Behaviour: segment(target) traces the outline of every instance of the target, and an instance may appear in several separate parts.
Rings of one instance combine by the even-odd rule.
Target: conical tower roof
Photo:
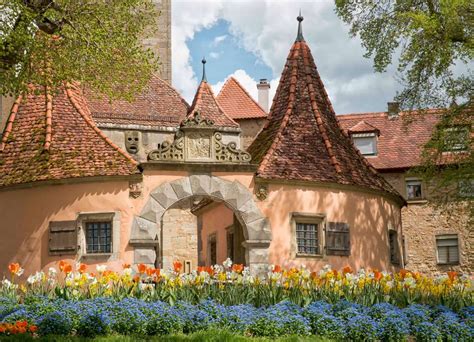
[[[71,85],[51,94],[43,88],[32,89],[29,94],[19,97],[13,105],[0,145],[0,187],[42,181],[47,181],[87,177],[126,176],[138,173],[137,164],[130,156],[116,145],[101,131],[94,124],[87,104],[79,88]]]
[[[193,117],[197,111],[203,120],[210,120],[217,126],[239,128],[239,124],[227,115],[217,102],[210,85],[208,84],[205,73],[205,59],[203,59],[203,76],[194,98],[192,105],[188,113],[188,117]]]
[[[303,38],[301,24],[303,18],[299,16],[298,36],[289,53],[273,102],[267,123],[248,149],[254,163],[259,164],[257,177],[265,179],[295,180],[352,185],[388,192],[400,198],[399,194],[376,172],[354,146],[351,140],[340,128],[336,116],[317,69],[309,47]]]

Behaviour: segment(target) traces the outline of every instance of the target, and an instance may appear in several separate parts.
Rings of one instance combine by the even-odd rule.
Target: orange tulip
[[[27,321],[17,321],[16,323],[17,327],[19,327],[23,328],[27,327],[28,324]]]
[[[280,265],[275,265],[273,271],[275,273],[281,273],[282,271],[282,269]]]
[[[399,272],[400,275],[403,280],[409,272],[410,273],[411,272],[405,269],[401,269]]]
[[[342,271],[344,275],[349,273],[352,274],[353,272],[352,268],[349,266],[345,266],[347,267],[344,267]]]
[[[232,267],[232,271],[240,274],[241,273],[243,272],[244,266],[243,264],[233,264]]]
[[[153,276],[153,275],[155,272],[156,271],[152,268],[147,268],[145,271],[148,277],[149,275],[149,277]]]
[[[11,274],[15,274],[15,275],[19,273],[21,269],[20,264],[18,263],[11,263],[11,265],[10,263],[8,267],[9,269]]]
[[[64,273],[68,274],[72,272],[72,266],[70,264],[66,264],[63,269]]]
[[[181,271],[182,267],[182,263],[178,261],[175,261],[173,264],[174,270],[177,274],[178,273]]]
[[[81,265],[80,263],[78,269],[79,273],[81,273],[82,274],[86,272],[87,266],[87,265],[81,263]]]
[[[374,279],[378,281],[382,278],[383,274],[382,276],[382,273],[376,270],[374,270]]]
[[[137,275],[136,274],[133,278],[133,281],[137,283],[138,282],[140,281],[140,277]]]
[[[122,265],[123,269],[131,268],[130,267],[132,266],[129,264],[124,264]]]
[[[38,329],[36,325],[32,325],[29,327],[29,331],[32,333],[38,332],[37,331]]]
[[[62,272],[69,273],[72,271],[72,266],[67,262],[63,260],[62,259],[59,263],[59,268]],[[65,271],[67,270],[68,272]]]
[[[7,329],[6,328],[3,324],[1,325],[0,326],[0,334],[5,333]]]
[[[138,268],[138,272],[141,274],[144,274],[146,272],[147,268],[148,267],[144,264],[139,264],[137,268]]]
[[[453,282],[457,276],[458,275],[456,271],[451,271],[447,272],[447,274],[450,280]]]

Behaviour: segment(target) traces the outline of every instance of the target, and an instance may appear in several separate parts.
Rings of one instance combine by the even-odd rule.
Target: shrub
[[[442,340],[442,335],[440,331],[436,325],[430,322],[425,321],[419,322],[414,325],[412,332],[417,341],[424,342],[437,342]]]
[[[343,320],[330,314],[322,313],[313,313],[309,316],[310,322],[311,330],[313,334],[333,339],[340,340],[344,339],[346,334],[345,331],[345,324]]]
[[[77,329],[77,334],[81,336],[88,337],[94,337],[100,335],[105,335],[109,332],[110,328],[110,321],[105,313],[97,309],[96,309],[86,311],[83,316],[79,322]]]
[[[73,326],[71,319],[69,318],[67,314],[61,311],[56,311],[47,313],[41,317],[38,321],[38,331],[40,335],[68,335],[71,333]]]
[[[347,322],[347,338],[353,341],[373,341],[378,339],[381,328],[377,321],[366,315],[358,315],[350,318]]]
[[[469,326],[465,323],[460,321],[459,317],[453,312],[444,311],[440,313],[436,319],[434,320],[434,324],[438,326],[442,334],[444,340],[449,341],[470,341],[474,340],[474,328]]]
[[[432,313],[430,307],[426,305],[417,304],[413,304],[403,309],[403,311],[408,318],[412,327],[422,322],[427,322],[431,321],[431,317]]]

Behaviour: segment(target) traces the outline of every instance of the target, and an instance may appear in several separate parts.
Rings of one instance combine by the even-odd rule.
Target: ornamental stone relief
[[[187,148],[186,150],[188,159],[192,160],[211,159],[211,138],[209,133],[194,132],[189,132],[186,136],[186,142]]]
[[[238,148],[236,142],[223,143],[223,136],[226,132],[221,128],[217,126],[210,120],[202,119],[199,113],[195,112],[193,117],[190,117],[183,121],[176,133],[173,141],[165,141],[159,144],[156,149],[148,154],[148,161],[169,162],[184,162],[189,161],[193,162],[230,163],[248,164],[251,159],[250,154],[245,151]]]

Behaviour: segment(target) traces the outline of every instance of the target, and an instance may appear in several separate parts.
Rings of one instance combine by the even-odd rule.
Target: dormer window
[[[359,133],[351,134],[351,136],[355,146],[356,146],[362,155],[367,156],[377,156],[377,136],[375,132],[370,133]]]

